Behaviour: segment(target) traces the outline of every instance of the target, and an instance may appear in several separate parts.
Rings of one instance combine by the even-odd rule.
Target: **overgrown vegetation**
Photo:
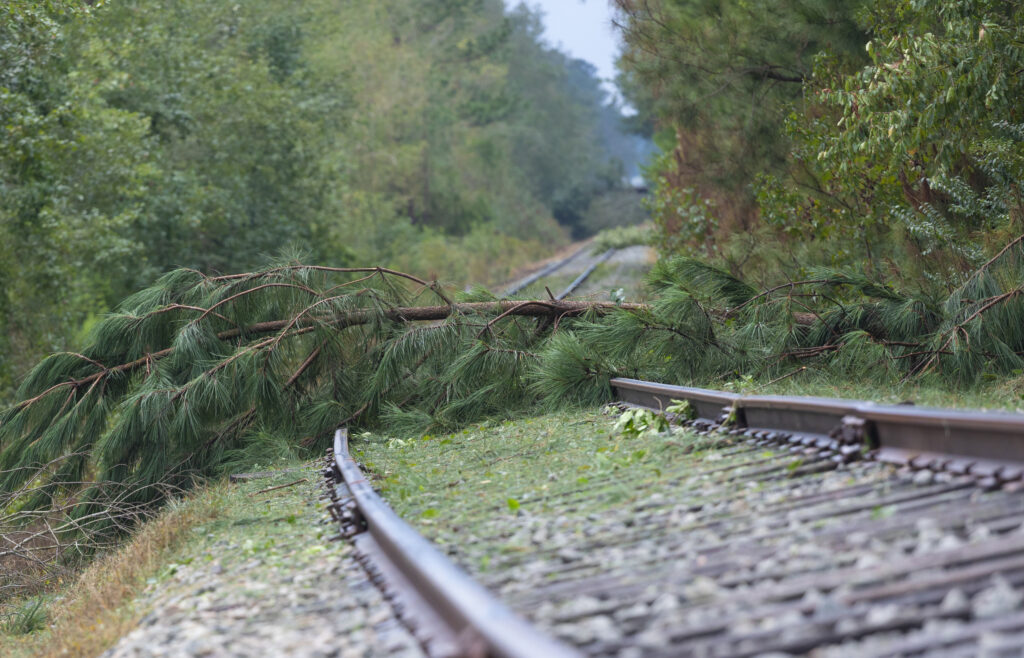
[[[75,460],[88,462],[92,457],[86,453],[63,452],[46,463],[33,462],[0,472],[5,484],[0,489],[0,603],[35,593],[44,592],[71,581],[83,564],[93,557],[117,548],[126,533],[154,517],[159,509],[150,503],[154,500],[165,500],[182,493],[182,488],[170,486],[165,480],[141,486],[115,480],[94,480],[91,472],[82,474],[76,479],[68,474],[67,465]],[[6,623],[27,633],[37,626],[41,608],[33,607],[35,599],[26,610],[9,611]],[[85,486],[91,489],[92,503],[84,508],[78,495]]]
[[[82,549],[81,536],[115,538],[169,491],[252,460],[281,459],[324,448],[338,424],[383,428],[399,434],[450,431],[483,418],[503,417],[545,405],[597,405],[610,399],[609,378],[627,376],[701,385],[783,378],[814,366],[832,375],[887,384],[930,377],[949,385],[972,386],[988,377],[1018,375],[1024,367],[1024,285],[1024,235],[974,274],[948,298],[926,298],[863,276],[821,269],[807,279],[763,290],[697,260],[682,258],[661,261],[652,272],[650,304],[496,300],[481,290],[457,296],[414,276],[381,268],[334,268],[287,263],[246,274],[213,276],[179,269],[123,302],[118,311],[98,323],[82,352],[56,353],[36,366],[19,389],[20,400],[0,418],[0,466],[8,528],[42,523],[58,543],[46,550],[63,557],[61,540]]]
[[[665,151],[653,167],[655,237],[638,228],[605,232],[598,242],[611,247],[650,241],[662,251],[645,304],[499,300],[480,287],[459,294],[435,281],[479,282],[500,276],[515,261],[614,222],[639,195],[618,187],[623,172],[593,137],[611,115],[591,71],[541,44],[536,16],[491,0],[284,3],[83,4],[62,0],[44,5],[18,1],[0,8],[0,150],[3,352],[2,384],[46,346],[78,346],[43,359],[25,378],[0,422],[0,522],[8,558],[36,562],[27,572],[39,582],[109,546],[174,492],[231,469],[303,457],[321,449],[339,423],[404,437],[453,432],[472,423],[558,406],[602,404],[616,375],[743,390],[844,379],[897,391],[924,383],[959,391],[1024,377],[1024,212],[1019,187],[1024,171],[1020,106],[1024,9],[996,1],[874,0],[867,2],[702,3],[689,0],[620,1],[627,44],[624,84]],[[263,267],[261,254],[288,240],[298,242],[322,267],[289,260]],[[635,414],[624,422],[630,433],[645,435],[657,418]],[[155,280],[104,315],[128,291]]]
[[[833,0],[757,0],[752,2],[689,0],[617,0],[618,18],[626,46],[620,63],[620,86],[639,113],[632,121],[652,135],[662,152],[647,176],[656,189],[652,212],[662,231],[663,247],[672,252],[684,245],[708,247],[730,234],[753,227],[758,213],[750,186],[758,174],[784,172],[790,147],[781,126],[785,117],[801,99],[804,83],[813,76],[817,53],[826,50],[845,65],[864,63],[863,32],[856,19],[865,2],[840,2]]]
[[[663,154],[650,173],[657,187],[651,209],[660,232],[656,244],[665,253],[697,255],[737,276],[768,286],[812,278],[813,267],[843,268],[936,304],[972,286],[971,275],[1024,229],[1020,181],[1024,175],[1021,68],[1024,58],[1024,11],[1019,4],[994,1],[887,0],[708,3],[697,0],[618,1],[628,49],[622,63],[626,85],[644,120],[659,131]]]
[[[867,276],[823,268],[811,269],[806,279],[761,289],[695,259],[679,258],[660,261],[650,276],[655,295],[648,309],[614,314],[602,321],[577,323],[571,349],[552,351],[550,364],[561,363],[567,374],[587,355],[591,370],[675,382],[723,383],[749,373],[770,380],[811,364],[837,378],[854,378],[883,385],[925,379],[943,386],[970,388],[983,380],[1019,376],[1024,368],[1024,335],[1020,328],[1024,319],[1022,236],[1009,244],[946,297],[928,297],[916,289],[901,290]],[[550,392],[562,394],[556,386]]]
[[[250,592],[254,585],[270,584],[316,565],[335,565],[348,549],[347,545],[325,541],[331,527],[317,524],[324,514],[322,506],[313,500],[320,489],[311,466],[278,461],[276,467],[293,467],[275,476],[232,484],[221,482],[173,500],[120,547],[110,550],[79,573],[70,574],[50,588],[52,594],[0,603],[0,655],[12,658],[54,656],[99,656],[139,624],[147,614],[162,614],[169,594],[194,593],[198,572],[204,583],[217,583],[217,590],[226,596],[231,588]],[[19,634],[27,620],[37,625],[44,618],[46,625],[27,634]],[[292,483],[304,475],[309,481],[278,489],[272,487]],[[24,612],[35,613],[26,620]]]
[[[338,423],[385,423],[394,428],[456,427],[470,418],[519,410],[535,401],[530,372],[548,335],[576,315],[616,311],[615,304],[541,301],[498,301],[479,291],[454,300],[437,285],[384,268],[327,268],[290,263],[240,275],[208,276],[193,270],[176,270],[123,302],[118,311],[97,323],[82,352],[59,352],[42,361],[21,384],[18,402],[0,417],[0,488],[5,515],[1,520],[12,556],[67,560],[71,551],[88,552],[121,535],[172,488],[190,488],[195,481],[237,465],[321,449]],[[14,542],[19,532],[29,539]]]
[[[513,269],[592,229],[582,222],[588,207],[621,187],[622,160],[631,160],[632,137],[616,130],[620,110],[607,100],[592,69],[543,43],[538,18],[526,8],[506,10],[501,0],[254,1],[182,0],[173,3],[15,0],[0,5],[0,286],[0,399],[8,399],[14,383],[37,359],[53,349],[72,349],[94,321],[126,296],[176,266],[231,273],[261,266],[284,245],[295,244],[317,261],[338,266],[373,263],[419,272],[462,286],[501,281]]]
[[[0,630],[0,645],[4,656],[95,656],[103,652],[137,623],[142,611],[130,608],[132,601],[144,588],[148,580],[156,581],[170,557],[189,536],[192,529],[223,514],[227,498],[224,486],[196,492],[190,496],[174,500],[137,531],[130,541],[109,551],[81,572],[69,571],[43,588],[57,595],[27,597],[25,592],[39,591],[39,586],[4,592],[0,599],[0,617],[7,619]]]
[[[637,245],[648,245],[652,243],[654,237],[652,228],[648,223],[639,225],[624,226],[603,230],[594,237],[593,248],[594,253],[600,253],[610,248],[619,249]]]

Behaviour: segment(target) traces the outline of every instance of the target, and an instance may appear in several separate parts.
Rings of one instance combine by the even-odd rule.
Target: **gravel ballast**
[[[984,492],[968,477],[902,470],[875,462],[838,463],[827,454],[738,437],[691,434],[625,436],[614,433],[609,417],[587,411],[477,428],[459,434],[413,439],[365,438],[361,458],[381,477],[383,492],[399,512],[447,550],[454,560],[534,623],[594,656],[893,655],[945,652],[954,655],[1001,655],[1024,635],[1024,495],[1002,491]]]
[[[296,473],[235,484],[217,520],[194,530],[194,535],[171,566],[152,582],[135,605],[146,613],[137,627],[104,655],[112,658],[139,656],[252,656],[263,655],[415,658],[423,655],[417,643],[397,621],[390,608],[354,558],[350,545],[327,540],[337,530],[325,521],[326,516],[317,500],[319,474],[308,468],[306,482],[259,495],[260,490],[296,479]]]

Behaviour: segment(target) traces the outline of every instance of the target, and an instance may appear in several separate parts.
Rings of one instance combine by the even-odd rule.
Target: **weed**
[[[687,420],[693,420],[697,418],[696,410],[688,400],[682,400],[672,399],[670,406],[666,407],[665,411]]]
[[[40,597],[25,602],[21,607],[11,613],[2,626],[3,633],[9,635],[26,635],[42,629],[46,626],[47,611],[44,605],[44,599]]]
[[[622,412],[614,427],[614,431],[619,432],[626,436],[637,436],[662,433],[669,429],[669,424],[664,415],[646,409],[630,408]]]

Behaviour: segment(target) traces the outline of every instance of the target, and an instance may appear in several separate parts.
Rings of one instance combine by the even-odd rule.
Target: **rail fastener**
[[[668,408],[676,400],[687,400],[696,412],[697,422],[719,427],[729,425],[732,433],[830,450],[845,461],[863,456],[915,469],[928,469],[972,476],[984,487],[1009,485],[1024,489],[1024,414],[987,411],[923,408],[910,405],[883,405],[868,401],[794,396],[746,396],[720,391],[663,384],[617,377],[610,382],[619,401],[658,410]]]

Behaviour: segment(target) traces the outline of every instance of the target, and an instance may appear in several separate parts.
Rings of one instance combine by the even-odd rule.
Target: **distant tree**
[[[139,218],[147,185],[152,181],[146,122],[131,113],[107,106],[95,81],[76,71],[75,45],[68,35],[71,24],[89,20],[90,11],[83,3],[72,0],[43,3],[15,0],[0,7],[0,287],[0,390],[5,390],[38,354],[62,344],[89,312],[114,302],[131,284],[131,263],[143,254],[133,237],[132,228]]]
[[[856,19],[863,2],[837,2],[833,0],[758,0],[751,2],[688,0],[617,0],[618,18],[626,47],[619,64],[623,71],[621,83],[631,103],[640,111],[636,123],[656,126],[657,141],[665,155],[650,172],[658,194],[665,198],[655,209],[667,233],[679,232],[689,220],[672,216],[680,198],[692,192],[714,203],[722,232],[750,229],[758,213],[750,186],[756,174],[781,172],[787,168],[789,148],[783,131],[784,119],[803,92],[803,85],[812,75],[816,56],[825,49],[850,62],[863,61],[864,34]]]

